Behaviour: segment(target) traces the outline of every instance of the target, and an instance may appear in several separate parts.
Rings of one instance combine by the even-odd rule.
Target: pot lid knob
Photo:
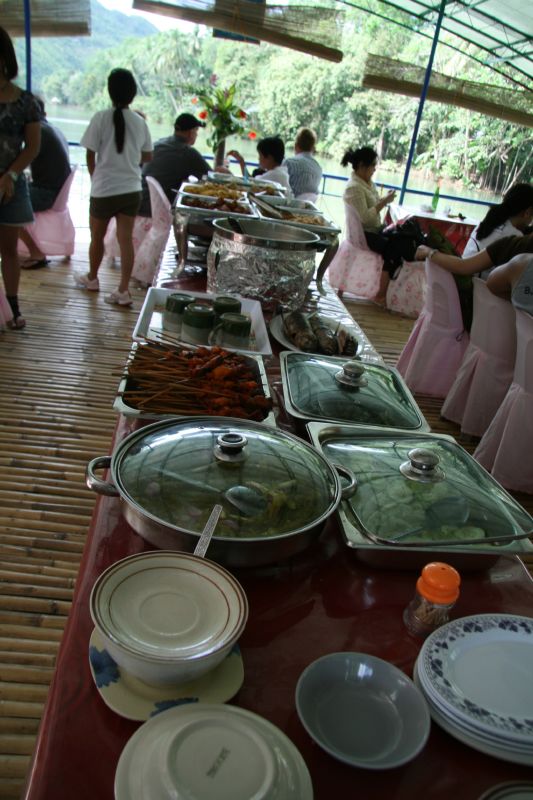
[[[440,481],[445,478],[445,473],[439,466],[439,457],[434,451],[422,448],[415,448],[408,452],[409,461],[403,462],[400,466],[400,472],[408,479],[427,483]]]
[[[352,360],[345,363],[342,367],[335,375],[336,381],[342,386],[349,388],[357,388],[366,386],[368,382],[364,376],[365,368],[363,364],[359,361]]]
[[[217,437],[214,452],[215,456],[218,460],[236,462],[245,460],[245,456],[244,449],[248,441],[245,435],[235,432],[230,432],[221,434]]]

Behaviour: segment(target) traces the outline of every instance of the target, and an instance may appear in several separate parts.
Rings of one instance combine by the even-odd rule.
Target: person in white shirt
[[[278,183],[286,189],[288,197],[292,197],[292,192],[289,181],[289,175],[287,167],[283,165],[285,150],[284,143],[280,137],[267,137],[260,140],[257,145],[259,166],[262,172],[257,176],[262,180]],[[240,165],[244,176],[246,168],[244,159],[238,151],[233,150],[228,152],[228,157],[230,156],[236,159]]]
[[[285,159],[284,164],[288,170],[290,183],[293,194],[297,199],[303,195],[308,199],[316,200],[320,190],[320,185],[322,178],[322,168],[314,157],[317,140],[316,132],[309,128],[303,127],[298,130],[294,145],[295,155]]]
[[[487,286],[492,293],[506,299],[510,299],[515,308],[533,315],[533,255],[526,253],[513,257],[510,261],[493,269],[487,279]]]
[[[114,107],[95,113],[81,140],[81,145],[87,148],[87,166],[91,177],[90,216],[91,243],[89,249],[89,274],[76,276],[77,287],[99,292],[98,271],[104,252],[104,239],[110,219],[115,216],[117,225],[117,237],[120,249],[121,277],[117,290],[104,298],[106,302],[123,306],[131,306],[132,300],[129,291],[129,284],[134,258],[132,235],[135,218],[141,203],[141,164],[150,161],[152,154],[152,144],[149,129],[143,117],[128,108],[138,91],[132,72],[121,68],[112,70],[108,77],[108,91]]]
[[[498,239],[510,236],[522,236],[533,219],[533,185],[526,183],[517,183],[510,188],[504,196],[502,202],[491,206],[481,223],[473,230],[462,255],[468,257],[476,254]]]

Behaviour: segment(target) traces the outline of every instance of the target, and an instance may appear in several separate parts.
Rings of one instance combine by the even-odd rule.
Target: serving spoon
[[[163,470],[163,475],[172,477],[201,491],[209,491],[221,495],[244,516],[254,517],[263,513],[266,509],[268,504],[266,499],[260,492],[253,488],[241,485],[236,485],[231,487],[224,491],[208,484],[202,483],[167,470]]]
[[[193,555],[204,558],[209,545],[223,508],[220,504],[216,504],[213,508],[210,515],[193,552]]]

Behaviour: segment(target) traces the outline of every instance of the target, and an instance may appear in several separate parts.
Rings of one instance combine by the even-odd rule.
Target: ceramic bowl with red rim
[[[133,555],[114,563],[99,576],[92,589],[90,600],[91,616],[108,652],[120,667],[146,683],[156,685],[176,685],[196,678],[217,666],[231,650],[243,632],[248,616],[248,603],[243,588],[229,572],[214,562],[186,553],[170,551],[155,551]]]

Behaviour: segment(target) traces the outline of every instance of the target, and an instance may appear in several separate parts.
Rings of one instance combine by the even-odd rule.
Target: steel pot
[[[342,500],[355,490],[355,480],[345,468],[338,468],[350,480],[343,488],[337,469],[317,450],[297,437],[264,424],[230,418],[204,416],[164,420],[142,428],[124,439],[111,457],[94,458],[87,467],[87,485],[99,494],[122,497],[126,519],[139,534],[156,547],[172,550],[193,551],[214,503],[222,503],[224,510],[209,548],[209,557],[233,567],[264,565],[289,557],[305,549],[321,532],[325,522]],[[111,481],[104,481],[96,476],[96,470],[111,467]]]

